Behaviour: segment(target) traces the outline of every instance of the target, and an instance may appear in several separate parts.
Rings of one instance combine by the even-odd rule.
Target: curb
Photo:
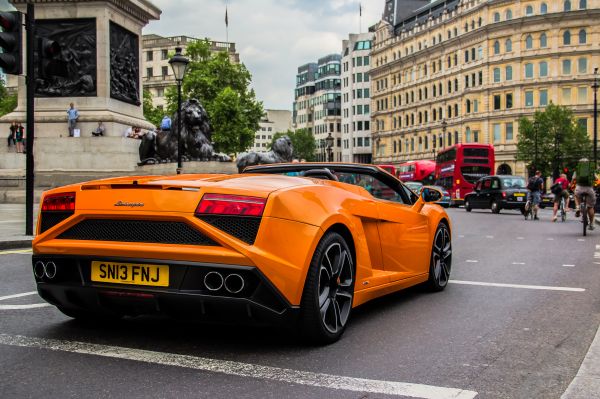
[[[600,392],[600,374],[598,371],[598,366],[600,363],[600,329],[598,329],[594,339],[576,375],[566,390],[561,397],[561,399],[586,399],[598,397],[598,392]]]
[[[8,240],[4,241],[0,240],[0,250],[20,249],[25,248],[31,248],[32,244],[33,238],[22,238],[24,239]]]

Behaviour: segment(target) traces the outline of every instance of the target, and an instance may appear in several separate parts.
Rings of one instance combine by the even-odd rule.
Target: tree
[[[143,113],[146,120],[147,120],[155,126],[159,126],[164,115],[162,109],[158,108],[159,107],[154,107],[152,100],[152,93],[147,89],[143,89]]]
[[[3,79],[0,79],[0,116],[5,115],[13,111],[17,106],[17,93],[9,94],[5,86],[5,83]]]
[[[244,151],[251,146],[255,133],[259,128],[259,122],[264,112],[262,103],[256,100],[255,91],[249,88],[251,81],[251,75],[243,64],[235,64],[230,61],[228,53],[223,51],[214,53],[210,51],[210,43],[206,41],[197,41],[189,45],[186,50],[186,55],[191,59],[182,86],[182,95],[184,99],[197,98],[206,110],[214,132],[212,137],[217,151],[228,153],[235,153]],[[166,95],[169,113],[174,114],[177,109],[177,87],[168,88]]]
[[[286,132],[279,132],[274,135],[271,147],[275,141],[277,139],[286,135],[290,138],[293,146],[293,155],[295,159],[310,161],[314,161],[315,157],[316,142],[313,135],[306,129],[299,129],[294,132],[290,130]]]
[[[537,110],[532,121],[524,117],[519,120],[519,128],[517,150],[517,160],[527,162],[531,170],[535,169],[539,170],[546,176],[550,175],[553,171],[555,175],[564,167],[573,168],[581,157],[591,157],[591,142],[584,128],[578,124],[572,111],[566,107],[550,103],[543,112]]]

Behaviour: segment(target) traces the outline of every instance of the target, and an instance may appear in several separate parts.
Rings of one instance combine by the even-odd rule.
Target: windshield
[[[519,177],[516,177],[512,178],[501,178],[502,186],[504,188],[525,188],[526,184],[524,178]]]

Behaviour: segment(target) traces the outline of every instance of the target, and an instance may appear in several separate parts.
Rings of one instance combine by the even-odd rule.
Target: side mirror
[[[438,201],[442,199],[443,198],[443,194],[439,190],[432,188],[426,187],[422,189],[421,194],[421,199],[426,203],[433,203]]]

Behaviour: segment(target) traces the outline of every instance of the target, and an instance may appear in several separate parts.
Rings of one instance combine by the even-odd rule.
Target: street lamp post
[[[333,149],[334,139],[331,134],[331,132],[329,132],[329,133],[325,140],[326,142],[326,147],[328,158],[327,162],[333,162]]]
[[[181,134],[181,106],[182,102],[181,95],[181,87],[187,68],[189,61],[189,59],[182,55],[182,47],[176,47],[176,54],[168,61],[171,66],[177,83],[178,91],[177,122],[177,143],[178,147],[177,158],[177,174],[181,174],[182,166],[182,157]]]
[[[534,174],[538,167],[538,135],[539,123],[536,119],[536,121],[534,121],[534,150],[535,154],[534,163]]]
[[[445,147],[446,139],[446,135],[447,123],[444,118],[441,123],[442,131],[442,141],[443,147]]]
[[[597,91],[600,86],[598,80],[598,68],[594,68],[594,84],[591,86],[594,91],[594,113],[593,118],[594,116],[593,123],[593,151],[594,165],[597,165],[597,107]]]

